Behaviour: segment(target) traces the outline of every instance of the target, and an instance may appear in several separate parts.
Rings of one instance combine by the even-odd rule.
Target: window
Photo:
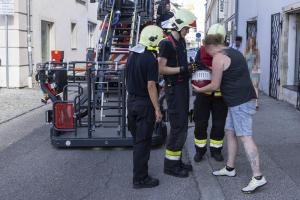
[[[95,34],[96,24],[91,22],[88,22],[88,44],[89,48],[94,48],[95,46],[95,41],[96,43],[95,38]]]
[[[75,23],[71,23],[71,48],[72,50],[76,50],[77,48],[77,24]]]
[[[81,4],[85,5],[87,0],[77,0],[75,1]]]
[[[41,57],[42,62],[46,62],[50,61],[50,54],[51,50],[54,50],[54,42],[53,29],[53,25],[55,25],[51,22],[41,20],[41,53],[42,59]]]

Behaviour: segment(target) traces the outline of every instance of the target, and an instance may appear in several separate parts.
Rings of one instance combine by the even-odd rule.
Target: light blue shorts
[[[256,108],[255,101],[252,100],[250,101],[237,106],[231,107],[228,108],[228,112],[226,120],[225,129],[234,131],[237,137],[238,136],[252,136],[252,123],[253,119],[252,118],[253,116],[256,112]]]

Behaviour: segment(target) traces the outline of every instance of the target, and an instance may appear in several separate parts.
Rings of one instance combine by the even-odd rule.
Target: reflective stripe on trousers
[[[170,160],[180,160],[182,152],[183,151],[174,151],[166,150],[165,153],[165,158],[169,159]]]
[[[194,141],[196,146],[200,148],[202,148],[206,146],[207,140],[208,139],[199,140],[195,138]]]
[[[221,148],[223,145],[223,140],[212,140],[211,138],[210,143],[210,147],[219,148]]]

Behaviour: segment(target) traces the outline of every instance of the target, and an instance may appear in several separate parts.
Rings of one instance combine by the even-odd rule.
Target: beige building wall
[[[31,0],[31,22],[33,58],[33,65],[42,62],[42,38],[41,27],[42,21],[46,21],[52,24],[50,32],[49,51],[54,50],[63,50],[65,53],[65,61],[78,60],[85,60],[86,48],[89,48],[88,29],[88,23],[97,24],[97,4],[90,4],[89,1],[81,0]],[[28,64],[27,41],[27,23],[26,0],[15,0],[15,12],[14,16],[9,17],[9,87],[26,87],[28,84]],[[0,87],[6,87],[5,42],[5,28],[4,17],[0,16],[0,58],[2,62],[0,68]],[[71,33],[71,23],[76,24],[76,39],[74,40]],[[75,45],[75,49],[70,47]]]

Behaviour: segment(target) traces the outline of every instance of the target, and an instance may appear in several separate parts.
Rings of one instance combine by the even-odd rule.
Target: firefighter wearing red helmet
[[[195,143],[196,153],[194,157],[194,162],[200,162],[205,154],[207,150],[207,144],[209,143],[210,151],[212,157],[217,161],[223,161],[224,159],[221,152],[223,144],[224,132],[224,128],[228,109],[224,101],[220,90],[210,93],[197,93],[196,98],[194,102],[194,114],[195,128],[194,133],[195,137],[194,141]],[[212,58],[205,50],[204,46],[202,46],[197,53],[196,58],[196,63],[200,70],[211,70],[212,62]],[[209,28],[208,34],[222,34],[225,40],[225,28],[221,24],[214,24]],[[212,123],[209,142],[207,138],[207,131],[210,114]]]

